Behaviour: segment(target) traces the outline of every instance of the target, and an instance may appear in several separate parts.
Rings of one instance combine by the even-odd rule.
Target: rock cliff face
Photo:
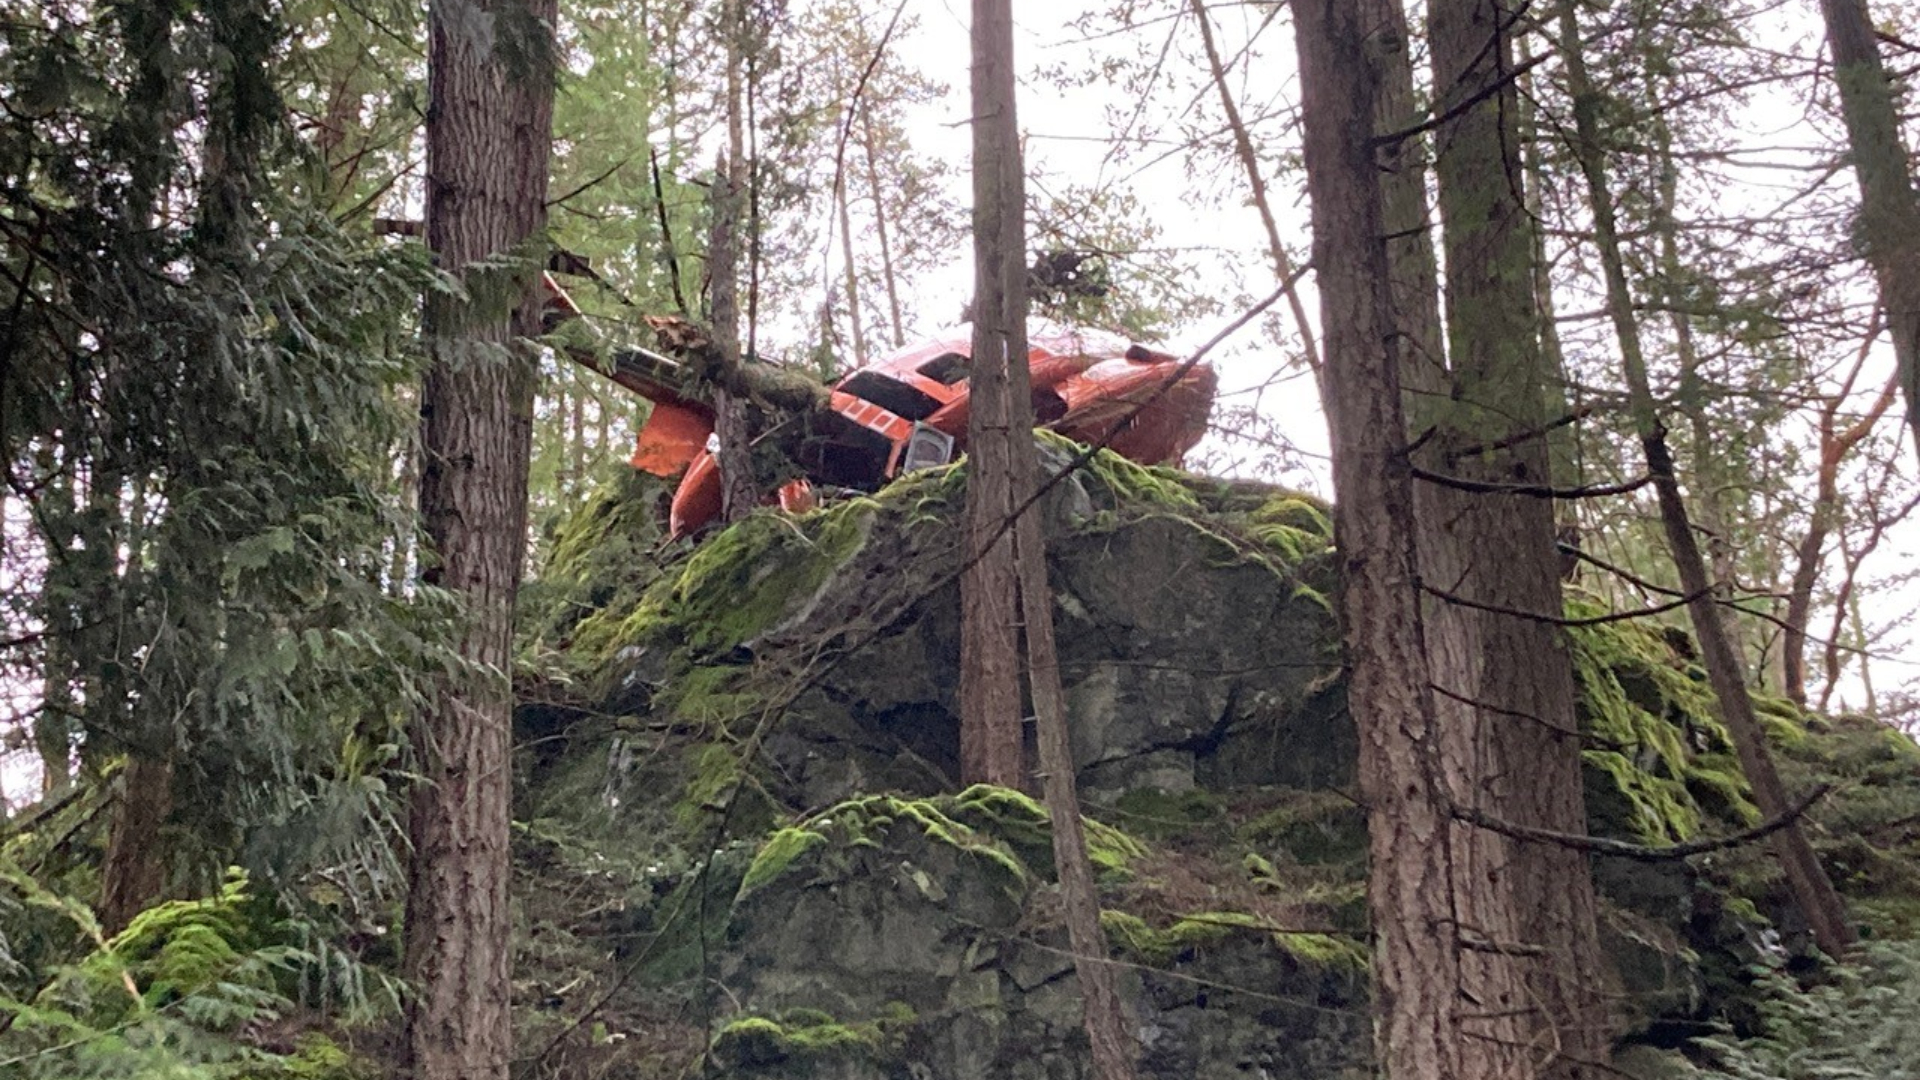
[[[960,469],[949,467],[802,518],[759,515],[666,560],[656,555],[649,494],[639,479],[581,509],[554,539],[555,556],[529,603],[520,775],[523,1045],[546,1046],[546,1067],[605,1076],[734,1076],[1060,1078],[1084,1075],[1074,978],[1057,917],[1044,813],[1026,797],[990,788],[955,792]],[[1120,962],[1145,1076],[1302,1078],[1367,1075],[1363,814],[1352,794],[1354,743],[1341,688],[1325,508],[1297,493],[1190,478],[1105,457],[1046,497],[1051,577],[1085,811],[1092,822],[1110,941]],[[1590,732],[1588,795],[1594,831],[1652,843],[1733,829],[1754,819],[1698,673],[1662,632],[1612,624],[1573,634]],[[1798,947],[1764,854],[1739,850],[1696,865],[1603,863],[1598,867],[1629,1036],[1667,1044],[1715,1018],[1741,1021],[1744,966]],[[1854,796],[1827,804],[1828,819],[1890,829],[1871,843],[1824,837],[1875,924],[1904,932],[1913,838],[1899,816],[1920,809],[1911,744],[1856,725],[1829,731],[1777,708],[1776,736],[1799,772],[1863,777]]]

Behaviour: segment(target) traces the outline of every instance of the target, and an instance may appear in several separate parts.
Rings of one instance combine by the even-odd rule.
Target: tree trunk
[[[427,234],[441,269],[468,280],[470,295],[485,297],[475,261],[520,255],[510,283],[516,305],[509,314],[492,305],[429,293],[424,323],[432,362],[422,388],[420,506],[433,557],[424,579],[466,601],[466,624],[458,647],[471,672],[442,682],[414,725],[416,764],[424,779],[413,794],[404,969],[414,988],[406,1016],[406,1063],[415,1080],[505,1080],[512,1050],[509,1002],[510,649],[512,612],[525,550],[535,355],[526,340],[540,332],[542,299],[535,270],[545,260],[527,257],[544,227],[552,117],[552,31],[558,0],[482,4],[476,0],[433,0],[429,10]]]
[[[1787,608],[1782,627],[1783,693],[1796,704],[1804,707],[1808,704],[1806,652],[1814,589],[1822,567],[1826,542],[1839,517],[1841,509],[1838,486],[1839,468],[1847,453],[1864,438],[1890,407],[1897,391],[1897,378],[1890,380],[1868,411],[1842,431],[1837,427],[1839,410],[1849,396],[1869,353],[1862,347],[1842,388],[1821,409],[1819,425],[1819,459],[1814,502],[1810,509],[1807,530],[1795,548],[1795,571],[1789,586]]]
[[[1748,694],[1738,645],[1726,629],[1712,590],[1712,578],[1694,535],[1649,379],[1622,257],[1597,118],[1601,101],[1588,76],[1574,7],[1566,6],[1560,12],[1561,45],[1575,121],[1575,152],[1588,187],[1594,221],[1594,237],[1605,277],[1608,309],[1619,345],[1633,423],[1655,488],[1662,524],[1712,687],[1758,808],[1769,818],[1785,815],[1791,806]],[[1848,954],[1856,940],[1843,903],[1796,821],[1772,834],[1770,842],[1783,867],[1791,892],[1819,947],[1835,959]]]
[[[965,570],[962,577],[961,706],[960,752],[962,781],[1021,788],[1024,778],[1018,653],[1017,588],[1012,522],[1014,489],[1009,435],[1014,413],[1010,366],[1017,355],[1024,367],[1026,352],[1024,302],[1016,312],[1008,290],[1024,288],[1024,268],[1017,275],[1004,272],[1002,262],[1024,263],[1022,218],[1007,224],[1006,214],[1023,215],[1024,206],[1003,201],[1012,175],[1020,169],[1012,92],[1010,16],[1006,0],[974,0],[972,102],[974,122],[973,209],[975,280],[968,444]],[[1014,133],[1011,145],[997,134],[1002,124]],[[1015,250],[1004,250],[1010,234]]]
[[[1854,167],[1862,193],[1861,216],[1856,228],[1877,277],[1916,447],[1920,451],[1920,216],[1907,151],[1901,138],[1896,89],[1883,64],[1866,0],[1821,0]]]
[[[746,33],[745,0],[730,0],[725,8],[724,32],[726,36],[725,115],[729,147],[718,162],[712,194],[713,219],[709,250],[714,349],[725,371],[742,371],[739,259],[742,229],[741,206],[748,166],[745,150],[742,74]],[[738,521],[752,511],[760,500],[751,457],[751,422],[746,398],[719,387],[714,394],[714,435],[718,445],[717,461],[722,487],[722,522]]]
[[[858,269],[856,265],[848,195],[844,176],[836,178],[834,191],[836,212],[843,253],[843,279],[846,296],[850,332],[856,366],[864,366],[869,357],[860,302]]]
[[[877,237],[881,258],[883,284],[888,303],[889,323],[892,346],[897,349],[905,345],[903,317],[898,293],[897,276],[891,246],[884,195],[877,167],[876,146],[870,110],[863,103],[861,107],[861,121],[864,154],[868,184],[873,204]]]
[[[1234,143],[1235,153],[1246,175],[1251,199],[1260,216],[1276,281],[1282,288],[1301,340],[1304,361],[1317,380],[1321,379],[1322,355],[1302,298],[1296,286],[1294,268],[1280,236],[1256,150],[1227,81],[1227,73],[1216,43],[1205,0],[1189,0],[1189,6],[1197,21],[1203,47],[1209,63],[1209,71]]]
[[[1301,75],[1304,148],[1322,312],[1327,412],[1332,439],[1337,543],[1345,575],[1341,604],[1350,677],[1349,702],[1359,738],[1359,780],[1368,811],[1370,846],[1369,906],[1374,934],[1372,975],[1377,1057],[1392,1080],[1450,1080],[1464,1076],[1460,1040],[1460,977],[1450,821],[1437,761],[1437,737],[1415,569],[1411,478],[1405,443],[1390,281],[1376,162],[1372,147],[1377,71],[1368,62],[1358,7],[1349,0],[1292,0]]]
[[[736,168],[724,154],[716,171],[713,193],[714,215],[709,248],[713,326],[713,347],[723,371],[743,371],[740,343],[740,309],[738,294],[739,193]],[[722,521],[739,521],[760,502],[751,457],[751,425],[746,398],[718,385],[713,389],[714,435],[719,448],[716,456],[722,487]]]
[[[996,383],[1005,400],[994,406],[1004,422],[982,431],[971,445],[976,456],[989,449],[1005,470],[998,474],[972,473],[969,502],[990,486],[1004,492],[993,499],[1010,511],[1037,490],[1039,471],[1034,439],[1026,335],[1025,191],[1016,113],[1010,0],[975,0],[973,7],[973,68],[976,278],[974,375],[976,383],[987,366],[999,369]],[[1077,797],[1075,768],[1060,679],[1041,511],[1033,505],[1010,521],[1017,580],[1008,580],[1007,605],[1017,597],[1024,622],[1041,773],[1067,930],[1083,1002],[1083,1022],[1090,1042],[1092,1074],[1097,1080],[1132,1080],[1135,1048],[1128,1036],[1099,913],[1100,908]]]
[[[100,911],[101,928],[110,937],[126,927],[133,917],[160,897],[164,884],[165,865],[160,857],[160,829],[173,806],[171,759],[134,749],[119,776],[117,801],[101,870],[103,890]]]
[[[1534,251],[1520,159],[1510,14],[1498,0],[1432,0],[1428,18],[1439,124],[1435,165],[1447,271],[1448,380],[1418,416],[1436,432],[1423,455],[1431,470],[1485,483],[1550,484],[1548,371],[1541,362],[1532,270]],[[1553,503],[1536,497],[1471,493],[1432,484],[1415,492],[1423,581],[1468,601],[1472,608],[1442,598],[1428,613],[1427,638],[1452,800],[1498,818],[1569,835],[1586,831],[1581,750],[1570,656],[1562,631],[1550,622],[1491,609],[1556,617],[1563,609]],[[1590,860],[1576,848],[1512,839],[1461,823],[1455,837],[1465,986],[1476,1005],[1466,1027],[1469,1072],[1478,1076],[1597,1078],[1607,1067],[1610,1043]]]

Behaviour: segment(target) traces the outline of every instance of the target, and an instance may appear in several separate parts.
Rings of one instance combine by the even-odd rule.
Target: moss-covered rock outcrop
[[[623,1042],[616,1022],[587,1053],[614,1075],[673,1076],[696,1057],[711,1075],[1021,1077],[1079,1076],[1077,1000],[1053,891],[1045,814],[1020,794],[979,787],[955,794],[960,468],[951,466],[801,517],[758,514],[688,551],[661,547],[632,487],[583,508],[556,545],[557,570],[532,618],[525,656],[542,704],[524,709],[520,801],[531,949],[588,971],[540,983],[583,981],[608,998],[598,1011],[662,1036]],[[1340,681],[1327,508],[1296,492],[1198,479],[1101,456],[1044,500],[1064,683],[1106,915],[1149,1076],[1365,1075],[1365,818],[1352,790],[1354,743]],[[1570,632],[1581,693],[1592,831],[1659,844],[1738,830],[1757,819],[1684,638],[1659,628],[1607,621]],[[1598,860],[1607,935],[1634,1037],[1664,1044],[1740,1014],[1748,966],[1798,947],[1779,881],[1763,851],[1747,847],[1680,864]],[[1817,842],[1875,934],[1916,930],[1920,751],[1870,725],[1803,717],[1776,703],[1770,724],[1791,779],[1849,781],[1816,810]],[[1592,600],[1574,600],[1576,619],[1601,614]],[[613,533],[603,551],[585,539],[595,527]],[[560,1022],[531,1007],[534,1027]]]

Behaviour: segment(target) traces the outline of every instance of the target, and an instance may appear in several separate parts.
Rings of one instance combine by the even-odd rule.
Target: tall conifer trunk
[[[1820,0],[1854,166],[1862,194],[1861,217],[1855,228],[1876,274],[1916,447],[1920,451],[1920,212],[1907,150],[1901,136],[1897,92],[1883,63],[1866,0]]]
[[[999,424],[977,430],[969,481],[970,505],[1004,508],[998,522],[975,517],[972,523],[1003,534],[1013,550],[1014,573],[990,610],[1018,611],[1023,618],[1029,679],[1036,715],[1037,747],[1064,917],[1083,1004],[1083,1024],[1089,1039],[1091,1075],[1096,1080],[1133,1080],[1135,1045],[1127,1032],[1099,912],[1099,898],[1086,846],[1053,627],[1053,594],[1048,582],[1044,529],[1038,505],[1013,514],[1036,490],[1038,478],[1026,329],[1025,182],[1017,122],[1010,0],[974,0],[972,12],[976,293],[974,364],[976,418],[980,379],[990,377],[991,393],[1000,398],[989,405]],[[987,748],[1019,765],[1021,748],[1016,714],[1013,728],[990,732],[995,739],[1011,737],[1011,744]],[[1018,672],[1010,679],[1012,704],[1019,703]]]
[[[1023,297],[1010,304],[1009,292],[1023,290],[1024,278],[1004,272],[1004,260],[1024,265],[1024,227],[1019,221],[1009,230],[1002,213],[1024,214],[1024,206],[1003,201],[1008,169],[1018,170],[1017,131],[1012,146],[1003,145],[983,120],[1013,121],[1010,43],[1000,47],[996,22],[1010,19],[1004,0],[975,0],[973,11],[971,104],[975,122],[973,174],[975,283],[971,354],[964,556],[968,562],[961,580],[960,764],[962,783],[985,782],[1018,789],[1024,782],[1016,571],[1012,522],[1014,493],[1009,433],[1014,415],[1010,365],[1016,354],[1024,364],[1027,349]],[[1005,250],[1010,235],[1016,248]]]
[[[1432,431],[1419,462],[1435,474],[1497,485],[1550,485],[1551,380],[1556,375],[1543,360],[1533,272],[1535,251],[1519,152],[1519,101],[1513,81],[1512,10],[1500,0],[1432,0],[1428,12],[1438,125],[1435,164],[1446,274],[1447,354],[1444,377],[1413,405],[1417,433]],[[1581,747],[1570,653],[1556,619],[1563,608],[1553,502],[1536,496],[1465,491],[1429,481],[1416,490],[1423,583],[1451,597],[1430,596],[1428,640],[1453,802],[1500,819],[1568,835],[1585,832]],[[1597,907],[1587,855],[1572,847],[1516,840],[1464,824],[1456,826],[1462,889],[1463,977],[1481,1015],[1468,1026],[1478,1076],[1590,1078],[1604,1070],[1610,1044],[1597,931]]]
[[[1337,545],[1343,570],[1341,613],[1350,674],[1349,701],[1359,740],[1359,780],[1368,811],[1376,1055],[1392,1080],[1453,1080],[1474,1075],[1463,1068],[1454,863],[1415,567],[1413,507],[1382,199],[1372,138],[1380,71],[1369,61],[1359,5],[1350,0],[1293,0],[1301,78],[1304,151],[1322,315],[1327,413],[1332,440]]]
[[[464,600],[466,621],[459,649],[470,670],[446,679],[413,725],[417,764],[423,778],[412,801],[405,968],[414,991],[408,1007],[406,1054],[416,1080],[505,1080],[512,1055],[509,1007],[510,641],[512,613],[526,541],[527,489],[535,363],[528,341],[541,328],[535,250],[544,227],[552,114],[552,32],[557,0],[433,0],[429,10],[427,235],[441,269],[463,279],[471,300],[432,293],[424,317],[432,361],[422,389],[420,506],[432,550],[425,579]],[[475,269],[473,263],[517,255],[516,272]]]

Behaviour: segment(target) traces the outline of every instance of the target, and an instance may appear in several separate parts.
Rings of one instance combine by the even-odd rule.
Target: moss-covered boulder
[[[689,548],[659,542],[646,484],[608,492],[557,534],[556,563],[528,615],[519,771],[526,1022],[566,1046],[585,1037],[561,1019],[590,993],[606,1026],[582,1052],[606,1076],[920,1077],[1078,1077],[1085,1073],[1074,976],[1059,918],[1045,813],[1018,792],[956,788],[960,466],[929,471],[805,516],[758,514]],[[1300,494],[1149,469],[1105,455],[1052,489],[1043,504],[1069,720],[1109,934],[1146,1076],[1306,1078],[1367,1075],[1365,814],[1353,788],[1355,745],[1340,678],[1327,508]],[[1758,819],[1685,636],[1666,628],[1604,621],[1597,599],[1575,597],[1570,645],[1580,685],[1590,831],[1652,845],[1736,832]],[[1788,962],[1804,944],[1765,848],[1748,845],[1681,862],[1594,861],[1627,1036],[1669,1046],[1718,1023],[1752,1024],[1752,965]],[[1920,750],[1870,722],[1821,719],[1766,701],[1769,731],[1791,785],[1841,784],[1811,815],[1813,840],[1873,936],[1920,932]]]
[[[549,687],[572,708],[527,709],[523,725],[543,750],[526,763],[529,790],[577,804],[589,792],[634,808],[680,776],[678,813],[646,821],[643,832],[699,827],[705,813],[744,794],[755,803],[752,824],[875,790],[927,794],[950,788],[957,777],[958,585],[963,466],[917,473],[879,492],[802,516],[758,513],[685,551],[631,569],[640,585],[570,589],[566,606],[537,621],[527,655],[548,660]],[[1092,470],[1057,484],[1045,502],[1061,661],[1084,791],[1111,798],[1135,788],[1257,783],[1340,785],[1351,777],[1354,748],[1339,686],[1325,508],[1298,493],[1201,481],[1102,455]],[[632,529],[631,491],[621,489],[580,510],[582,519]],[[581,549],[577,525],[564,531],[568,552]],[[1048,462],[1064,464],[1066,451],[1047,442]]]

